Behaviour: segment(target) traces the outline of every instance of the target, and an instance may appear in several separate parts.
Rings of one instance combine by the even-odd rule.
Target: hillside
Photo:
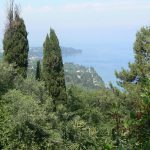
[[[65,71],[65,75],[66,83],[67,85],[72,84],[76,85],[89,89],[97,89],[102,88],[104,87],[104,83],[102,79],[97,73],[93,67],[86,67],[79,65],[71,63],[65,63],[64,65]]]

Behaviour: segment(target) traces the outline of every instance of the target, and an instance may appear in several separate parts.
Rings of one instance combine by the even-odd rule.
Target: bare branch
[[[7,15],[7,22],[5,28],[6,31],[8,28],[11,28],[15,25],[17,24],[14,22],[19,22],[20,14],[21,11],[19,10],[21,10],[20,7],[21,9],[20,5],[15,4],[15,0],[8,0],[7,9],[6,13]]]
[[[20,5],[15,5],[14,12],[14,18],[17,22],[20,17],[20,14],[21,10]]]

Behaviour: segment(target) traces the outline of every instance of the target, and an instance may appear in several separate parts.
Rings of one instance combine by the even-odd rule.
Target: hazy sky
[[[45,36],[49,31],[50,27],[54,28],[59,38],[61,45],[66,46],[71,46],[77,48],[83,48],[89,45],[109,44],[128,43],[130,44],[134,41],[136,32],[140,27],[150,24],[150,0],[16,0],[16,2],[20,4],[22,9],[22,15],[25,21],[29,35],[30,46],[42,46]],[[4,30],[4,26],[6,21],[5,16],[7,0],[0,0],[0,37],[0,47],[2,47],[2,41]]]

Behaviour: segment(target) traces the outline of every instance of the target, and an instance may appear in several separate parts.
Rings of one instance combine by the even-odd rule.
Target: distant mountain
[[[82,52],[82,50],[78,49],[76,49],[69,47],[61,47],[62,53],[62,55],[67,56],[75,55],[83,53]]]
[[[29,59],[42,59],[43,55],[43,48],[41,47],[30,47],[29,52]],[[76,55],[82,53],[82,50],[78,49],[76,49],[69,47],[61,47],[62,53],[62,54],[64,57],[69,56]],[[0,57],[2,55],[3,51],[4,50],[0,49]]]
[[[29,59],[37,59],[35,60],[39,59],[42,59],[43,55],[43,48],[41,47],[31,47],[29,51]],[[61,47],[62,53],[62,54],[65,58],[67,56],[76,55],[82,53],[82,50],[76,49],[69,47]]]

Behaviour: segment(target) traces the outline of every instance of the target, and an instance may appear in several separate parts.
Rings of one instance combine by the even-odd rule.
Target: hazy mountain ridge
[[[41,60],[43,56],[43,48],[41,47],[30,47],[29,54],[29,59],[40,59]],[[78,49],[76,49],[69,47],[61,47],[63,57],[64,56],[69,56],[76,55],[82,53],[82,50]]]
[[[43,56],[43,48],[41,47],[30,47],[29,52],[29,59],[40,59],[41,60]],[[61,47],[63,57],[64,56],[69,56],[76,55],[82,53],[82,50],[73,48],[71,47]],[[0,56],[2,56],[3,50],[4,49],[0,48]]]

